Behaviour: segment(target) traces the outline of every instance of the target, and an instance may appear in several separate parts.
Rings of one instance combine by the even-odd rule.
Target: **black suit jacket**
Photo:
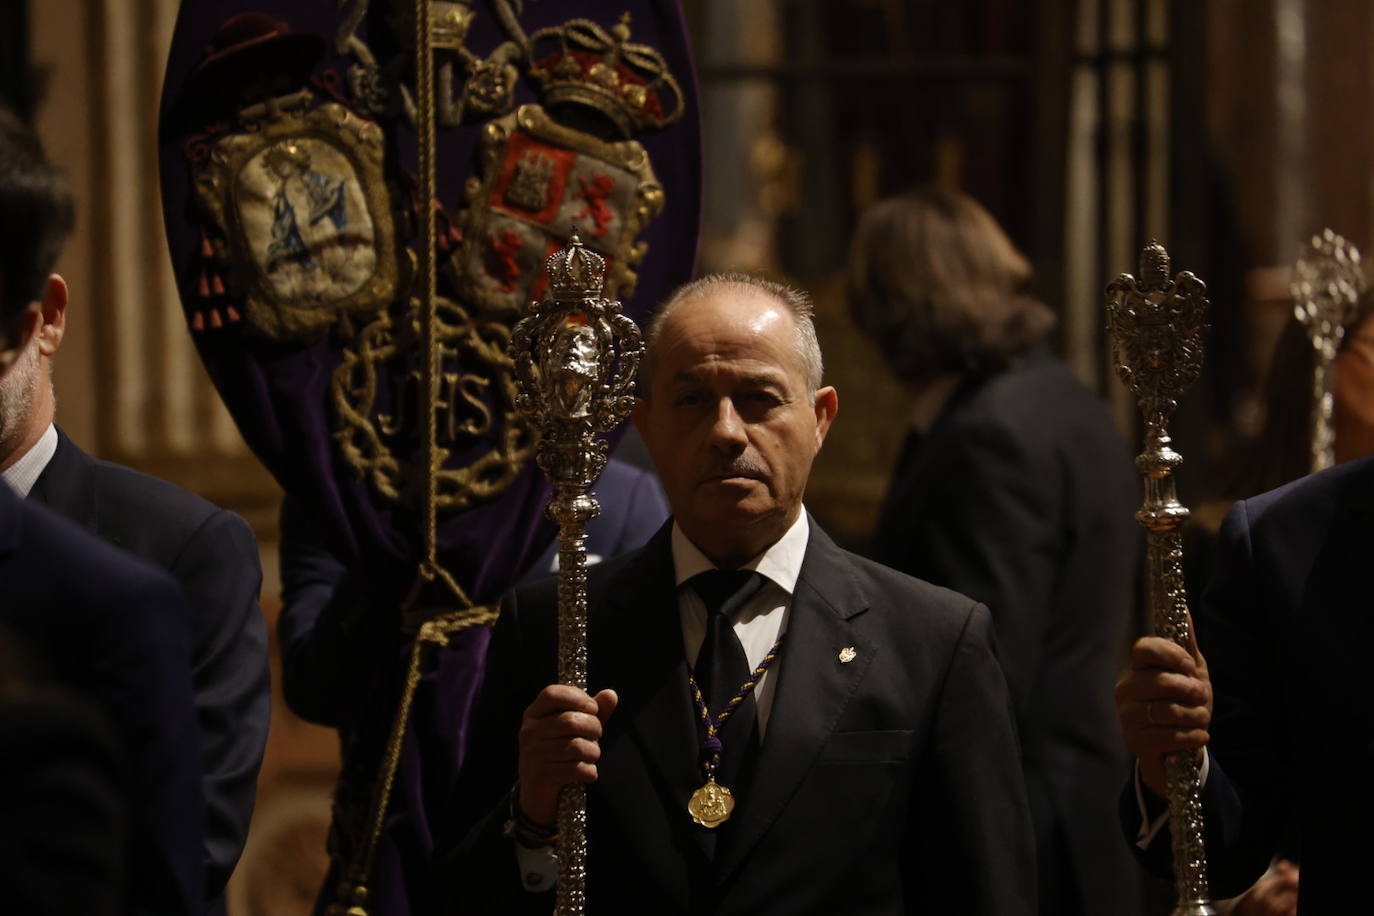
[[[93,705],[75,696],[45,686],[26,694],[0,701],[0,862],[0,897],[7,912],[51,916],[116,916],[121,913],[125,851],[128,847],[125,826],[129,805],[122,788],[123,770],[117,737]]]
[[[617,689],[620,700],[603,739],[598,781],[589,791],[589,912],[637,914],[1014,914],[1035,912],[1033,850],[1011,711],[986,609],[966,598],[909,578],[842,551],[813,522],[777,673],[779,680],[757,768],[711,858],[686,811],[689,795],[701,782],[698,727],[689,693],[667,525],[644,549],[590,571],[590,687]],[[549,913],[552,895],[520,890],[512,843],[499,835],[516,769],[516,736],[523,709],[556,674],[555,587],[551,580],[512,592],[497,625],[460,800],[447,821],[456,831],[485,815],[460,849],[455,835],[441,852],[439,874],[461,914]],[[838,655],[848,646],[856,652],[847,664]]]
[[[1374,858],[1374,795],[1369,788],[1374,766],[1374,684],[1370,678],[1370,648],[1374,641],[1374,460],[1373,456],[1346,463],[1233,506],[1221,528],[1217,569],[1197,617],[1198,640],[1215,689],[1210,772],[1203,794],[1210,883],[1216,898],[1238,894],[1263,872],[1272,855],[1291,843],[1294,829],[1301,836],[1300,914],[1352,913],[1368,895],[1368,869]],[[1170,869],[1168,828],[1153,843],[1146,859],[1161,873]],[[1139,821],[1132,792],[1123,807],[1123,821],[1132,835]]]
[[[49,507],[102,539],[173,574],[184,591],[192,642],[192,671],[197,718],[200,728],[206,805],[204,847],[207,899],[219,898],[237,862],[246,839],[268,729],[271,706],[266,625],[259,607],[261,572],[256,540],[242,518],[170,483],[87,455],[59,431],[58,449],[30,492],[30,499]]]
[[[29,648],[51,678],[95,704],[114,729],[126,765],[118,783],[129,818],[125,857],[126,888],[119,912],[143,916],[188,916],[204,911],[201,841],[204,806],[201,793],[199,743],[190,687],[190,639],[181,591],[170,576],[104,543],[46,509],[22,501],[0,483],[0,622]],[[43,831],[79,829],[81,823],[54,810],[50,822],[35,828],[28,840],[43,843]],[[11,809],[0,814],[5,821],[18,815]],[[20,867],[7,858],[3,868]]]
[[[987,605],[992,614],[1020,729],[1027,785],[1039,853],[1042,911],[1048,914],[1139,913],[1141,894],[1136,864],[1120,846],[1114,808],[1126,752],[1120,740],[1111,699],[1132,618],[1141,541],[1133,515],[1141,500],[1128,449],[1103,404],[1058,361],[1037,351],[1000,375],[970,380],[954,394],[927,435],[908,448],[894,474],[872,552],[881,563],[966,594]]]

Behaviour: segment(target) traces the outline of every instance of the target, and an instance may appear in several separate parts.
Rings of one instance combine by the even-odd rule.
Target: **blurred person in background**
[[[1133,617],[1140,540],[1133,514],[1141,500],[1130,454],[1105,405],[1050,354],[1044,342],[1055,321],[1050,309],[1025,294],[1032,269],[993,218],[976,201],[956,191],[926,185],[878,203],[861,217],[848,263],[850,314],[911,393],[910,433],[897,463],[870,550],[878,562],[971,596],[990,608],[1015,708],[1037,845],[1041,914],[1140,913],[1139,869],[1120,845],[1112,808],[1127,757],[1114,728],[1110,696]]]

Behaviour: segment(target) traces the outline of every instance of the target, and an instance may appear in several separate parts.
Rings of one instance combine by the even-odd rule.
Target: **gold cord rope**
[[[404,688],[393,720],[370,807],[370,829],[360,852],[356,855],[341,886],[339,899],[328,911],[331,916],[368,916],[368,883],[388,810],[410,711],[421,677],[421,662],[426,645],[445,646],[452,632],[471,626],[494,623],[498,609],[489,606],[475,607],[454,578],[437,562],[437,480],[444,457],[437,445],[436,413],[438,400],[437,287],[435,200],[437,196],[435,137],[434,67],[430,0],[414,0],[417,160],[420,225],[419,277],[421,282],[419,323],[423,358],[421,367],[425,417],[421,432],[423,463],[421,503],[424,544],[416,579],[400,611],[405,612],[417,602],[428,584],[440,580],[456,598],[460,609],[423,622],[413,640]]]
[[[438,364],[436,295],[437,273],[435,258],[436,244],[436,224],[434,205],[436,194],[434,78],[430,8],[430,0],[415,0],[415,42],[417,97],[418,108],[416,121],[421,222],[420,274],[423,285],[421,291],[421,340],[424,353],[422,372],[425,402],[425,418],[422,430],[422,448],[425,458],[422,504],[425,543],[423,567],[432,570],[437,567],[437,480],[440,460],[436,440],[436,421]]]

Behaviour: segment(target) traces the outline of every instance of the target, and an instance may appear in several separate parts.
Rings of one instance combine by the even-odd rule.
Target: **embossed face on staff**
[[[594,330],[586,323],[568,322],[558,329],[550,346],[545,369],[550,386],[549,401],[559,405],[561,413],[567,417],[582,417],[588,414],[593,385],[599,380],[600,373],[597,342]]]
[[[743,564],[775,542],[798,516],[810,468],[838,409],[834,388],[820,386],[820,355],[810,323],[810,304],[801,293],[745,275],[725,275],[699,280],[671,298],[651,325],[640,399],[634,417],[665,487],[675,518],[686,535],[716,563],[727,568]]]

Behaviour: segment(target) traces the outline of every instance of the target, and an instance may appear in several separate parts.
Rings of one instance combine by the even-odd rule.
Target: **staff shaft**
[[[1165,756],[1165,774],[1177,898],[1176,916],[1196,916],[1216,912],[1209,906],[1200,789],[1201,756],[1193,751],[1178,751]],[[1181,535],[1176,526],[1163,530],[1149,530],[1147,544],[1148,602],[1155,633],[1191,650],[1186,598],[1183,588]]]
[[[1140,279],[1124,273],[1107,286],[1108,320],[1117,372],[1136,396],[1145,421],[1144,449],[1134,462],[1144,481],[1144,502],[1134,517],[1147,531],[1147,602],[1155,633],[1191,651],[1194,643],[1183,574],[1181,529],[1190,513],[1177,499],[1173,475],[1184,459],[1172,446],[1167,427],[1180,395],[1195,382],[1202,363],[1202,334],[1207,303],[1204,284],[1188,271],[1170,278],[1168,251],[1153,241],[1140,252]],[[1171,830],[1174,871],[1178,900],[1172,916],[1213,916],[1217,912],[1208,901],[1207,870],[1201,810],[1200,755],[1193,750],[1168,754],[1164,760]]]
[[[587,690],[587,569],[586,522],[598,512],[597,500],[585,493],[585,488],[559,487],[559,492],[550,508],[550,514],[559,525],[558,644],[558,678],[561,683]],[[557,809],[559,871],[556,888],[556,916],[580,916],[585,912],[587,861],[586,831],[587,819],[585,785],[570,785],[560,790]]]

